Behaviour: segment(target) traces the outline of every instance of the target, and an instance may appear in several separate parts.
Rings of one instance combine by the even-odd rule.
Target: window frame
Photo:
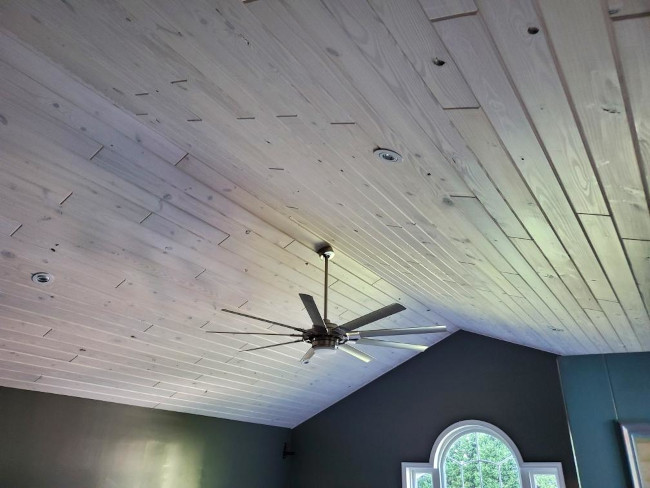
[[[402,488],[417,488],[414,483],[417,475],[426,473],[431,474],[434,488],[443,488],[443,473],[442,466],[449,450],[454,442],[460,437],[469,433],[478,432],[488,434],[502,441],[511,451],[519,467],[521,488],[534,488],[534,475],[539,474],[551,474],[555,476],[558,482],[558,488],[565,488],[562,466],[560,462],[528,463],[524,462],[517,447],[507,434],[497,427],[484,421],[474,420],[465,420],[451,425],[440,434],[433,445],[430,455],[429,463],[418,463],[402,462]]]

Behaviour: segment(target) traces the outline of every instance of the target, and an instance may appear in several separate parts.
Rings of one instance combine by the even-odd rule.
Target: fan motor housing
[[[314,349],[330,349],[335,350],[337,347],[339,342],[337,337],[331,336],[321,336],[313,339],[311,343]]]

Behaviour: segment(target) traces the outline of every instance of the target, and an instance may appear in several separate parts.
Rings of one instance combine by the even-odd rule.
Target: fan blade
[[[221,310],[228,313],[233,314],[268,323],[302,332],[306,332],[306,330],[277,322],[273,321],[242,313],[225,309]]]
[[[366,330],[354,332],[347,334],[351,337],[357,335],[361,338],[402,335],[424,334],[446,332],[447,328],[444,326],[431,326],[429,327],[420,327],[396,329],[392,329]]]
[[[311,358],[314,356],[315,352],[314,348],[313,347],[309,349],[300,360],[301,363],[303,364],[307,364],[309,363]]]
[[[326,326],[322,317],[318,309],[313,297],[310,295],[300,293],[299,295],[306,310],[309,315],[313,325],[318,328],[321,328],[326,330]]]
[[[389,347],[393,348],[406,349],[420,351],[425,351],[429,346],[414,344],[380,340],[366,339],[362,338],[354,342],[357,344],[373,346]]]
[[[400,304],[395,303],[372,312],[341,325],[340,327],[347,331],[351,331],[363,326],[379,320],[404,310],[406,309]]]
[[[258,350],[268,348],[275,347],[283,345],[291,344],[301,342],[303,342],[302,339],[300,340],[290,341],[288,342],[276,344],[269,345],[255,348],[242,350],[241,352],[246,352]]]
[[[255,335],[274,336],[297,337],[302,337],[302,334],[290,334],[268,333],[256,333],[240,332],[218,331],[205,331],[206,333],[221,334],[247,335]]]
[[[338,345],[338,349],[343,351],[350,355],[367,363],[374,359],[373,357],[353,347],[346,344]]]

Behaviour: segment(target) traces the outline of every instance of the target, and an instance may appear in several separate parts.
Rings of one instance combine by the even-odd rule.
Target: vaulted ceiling
[[[381,328],[443,324],[564,355],[650,350],[650,214],[647,206],[650,169],[650,2],[643,0],[457,0],[118,0],[0,1],[0,385],[284,426],[297,424],[412,356],[414,352],[358,346],[377,359],[367,364],[340,353],[302,366],[298,360],[309,346],[296,344],[246,353],[242,349],[275,343],[273,337],[207,335],[206,330],[274,332],[275,328],[219,311],[224,307],[299,326],[309,321],[297,294],[304,291],[322,301],[322,262],[314,252],[324,241],[336,247],[329,289],[332,319],[339,324],[396,301],[408,309],[378,324]],[[404,161],[390,165],[372,156],[376,147],[398,150]],[[31,283],[32,272],[49,271],[55,279],[47,285]],[[433,344],[445,335],[419,337],[420,343]]]

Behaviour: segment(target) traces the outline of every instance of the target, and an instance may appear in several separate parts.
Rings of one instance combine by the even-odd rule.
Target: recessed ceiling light
[[[36,272],[38,273],[33,273],[31,276],[31,280],[35,283],[40,284],[44,284],[51,283],[54,279],[52,275],[46,272]]]
[[[398,153],[392,150],[388,149],[384,149],[378,148],[373,153],[377,158],[385,162],[394,163],[398,163],[402,161],[402,156]]]

